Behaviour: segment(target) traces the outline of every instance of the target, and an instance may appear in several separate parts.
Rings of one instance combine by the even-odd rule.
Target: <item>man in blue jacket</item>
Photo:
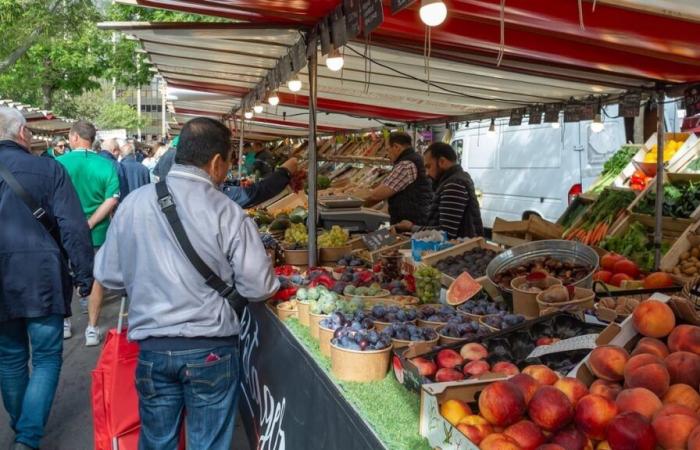
[[[122,201],[131,192],[141,187],[150,183],[150,172],[142,163],[137,160],[135,153],[135,147],[133,143],[127,142],[120,149],[122,158],[119,164],[121,166],[123,175],[125,180],[124,186],[121,186],[120,198]]]
[[[33,156],[29,151],[32,136],[22,115],[14,109],[0,107],[0,163],[44,210],[53,229],[51,234],[1,176],[0,179],[0,293],[0,385],[4,406],[10,418],[10,425],[16,436],[12,450],[38,449],[51,407],[58,382],[62,361],[63,339],[63,318],[71,315],[70,306],[73,288],[72,271],[81,296],[89,296],[92,285],[93,252],[89,229],[76,192],[65,169],[53,159]],[[31,377],[28,366],[30,357],[32,365]]]

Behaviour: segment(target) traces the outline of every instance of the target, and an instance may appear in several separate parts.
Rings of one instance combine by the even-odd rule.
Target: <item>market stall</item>
[[[700,71],[692,59],[700,55],[700,45],[685,38],[700,33],[692,8],[674,16],[639,1],[542,5],[537,2],[482,0],[449,3],[445,25],[421,8],[444,2],[274,2],[266,8],[244,0],[223,3],[136,1],[139,5],[221,16],[237,22],[198,24],[111,23],[101,27],[130,34],[140,41],[150,61],[172,87],[203,92],[172,103],[179,121],[201,114],[228,120],[237,139],[274,140],[277,154],[299,157],[308,169],[307,183],[251,211],[272,257],[283,289],[268,304],[250,307],[243,318],[242,351],[244,363],[242,410],[251,442],[256,448],[535,448],[544,442],[543,429],[563,448],[581,448],[605,440],[613,448],[677,448],[673,426],[618,415],[617,409],[606,410],[605,388],[622,390],[619,380],[651,391],[659,405],[671,388],[652,376],[627,380],[628,351],[646,349],[636,334],[669,340],[648,346],[696,354],[695,340],[677,335],[699,333],[675,324],[699,322],[686,310],[694,307],[691,276],[698,270],[696,197],[693,177],[672,172],[696,150],[695,135],[666,136],[660,107],[658,133],[643,145],[622,147],[590,194],[581,198],[556,225],[536,219],[499,224],[496,244],[480,239],[449,242],[438,231],[402,236],[373,225],[386,221],[381,212],[360,209],[362,194],[380,182],[390,169],[382,130],[415,130],[429,124],[486,120],[509,116],[514,127],[527,115],[530,123],[586,122],[592,131],[605,121],[602,105],[620,103],[620,115],[634,119],[645,101],[662,105],[666,95],[700,79]],[[646,362],[642,365],[661,365],[674,386],[682,381],[680,362]],[[685,289],[687,299],[673,299],[674,311],[667,306],[668,297],[643,302],[656,291],[679,293]],[[697,396],[698,379],[684,396],[674,387],[672,398]],[[603,421],[611,426],[618,434],[601,431]]]

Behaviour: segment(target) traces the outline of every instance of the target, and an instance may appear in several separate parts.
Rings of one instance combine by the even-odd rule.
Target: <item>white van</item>
[[[450,143],[461,156],[462,166],[473,178],[480,202],[484,227],[491,228],[496,217],[507,220],[522,220],[533,214],[555,222],[565,210],[571,198],[587,189],[599,175],[605,161],[625,143],[624,118],[604,119],[604,130],[596,133],[590,129],[591,122],[564,123],[560,116],[560,124],[551,124],[508,126],[508,118],[496,121],[495,132],[487,132],[491,121],[481,122],[481,126],[475,125],[459,128]],[[617,106],[606,108],[608,115],[613,117],[617,115]]]

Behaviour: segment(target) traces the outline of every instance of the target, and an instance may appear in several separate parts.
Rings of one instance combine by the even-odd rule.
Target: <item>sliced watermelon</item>
[[[459,305],[474,297],[483,287],[466,272],[464,272],[457,277],[447,290],[446,300],[449,305]]]

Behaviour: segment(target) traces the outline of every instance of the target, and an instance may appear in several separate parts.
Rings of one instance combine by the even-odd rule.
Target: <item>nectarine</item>
[[[552,370],[548,367],[544,365],[530,365],[523,369],[522,373],[532,376],[535,380],[544,385],[553,385],[560,377]]]
[[[572,405],[567,396],[562,392],[552,386],[543,386],[538,389],[528,405],[529,413],[530,417],[534,423],[544,430],[551,431],[555,431],[561,429],[571,421],[574,415],[574,410]]]
[[[674,328],[676,323],[674,314],[672,309],[666,304],[657,300],[648,299],[639,304],[632,313],[632,321],[635,328],[644,336],[656,338],[662,338],[668,336]]]
[[[624,389],[617,397],[616,404],[620,413],[627,412],[637,412],[649,420],[661,409],[663,405],[660,399],[654,393],[647,389],[643,388]]]
[[[527,420],[522,420],[507,428],[504,432],[504,434],[510,437],[524,450],[534,450],[545,442],[545,437],[539,427],[532,422]]]
[[[526,404],[523,395],[517,386],[507,381],[498,381],[487,386],[480,394],[478,403],[481,415],[492,424],[496,426],[508,426],[520,420],[524,415],[526,408]]]
[[[487,436],[494,432],[492,425],[482,417],[478,415],[467,415],[461,419],[457,425],[458,430],[465,434],[470,441],[477,445]]]
[[[672,384],[669,388],[662,400],[664,404],[676,404],[684,406],[696,412],[700,409],[700,393],[687,384]]]
[[[641,414],[634,412],[625,412],[617,416],[610,422],[607,432],[607,440],[610,446],[614,450],[655,450],[656,444],[656,439],[654,431],[650,423]]]
[[[588,365],[594,375],[601,379],[609,381],[619,381],[623,379],[625,367],[629,359],[629,355],[627,351],[621,347],[608,345],[596,347],[589,356]]]
[[[530,401],[539,387],[542,385],[529,375],[524,373],[520,373],[510,378],[509,381],[516,386],[520,390],[524,397],[526,404],[529,404]]]
[[[581,399],[576,407],[574,421],[577,428],[590,438],[596,440],[603,440],[605,437],[605,433],[608,425],[618,413],[618,409],[615,402],[607,398],[594,394],[585,396]]]
[[[692,325],[682,324],[676,327],[671,333],[668,338],[668,347],[671,352],[686,351],[696,354],[700,354],[700,327]]]
[[[578,402],[578,401],[589,393],[588,389],[585,384],[576,378],[569,377],[565,377],[558,380],[553,386],[563,392],[569,399],[575,408]]]
[[[634,356],[641,353],[647,353],[652,354],[661,358],[666,358],[669,354],[668,348],[665,343],[658,339],[647,337],[643,337],[637,344],[634,350],[631,355]]]
[[[684,351],[679,351],[673,353],[666,357],[664,361],[670,376],[670,380],[671,384],[677,384],[681,383],[696,387],[700,384],[700,356],[690,352]]]
[[[446,401],[440,405],[440,412],[443,417],[450,423],[454,426],[464,417],[472,414],[471,408],[465,402],[455,399],[451,399]]]

